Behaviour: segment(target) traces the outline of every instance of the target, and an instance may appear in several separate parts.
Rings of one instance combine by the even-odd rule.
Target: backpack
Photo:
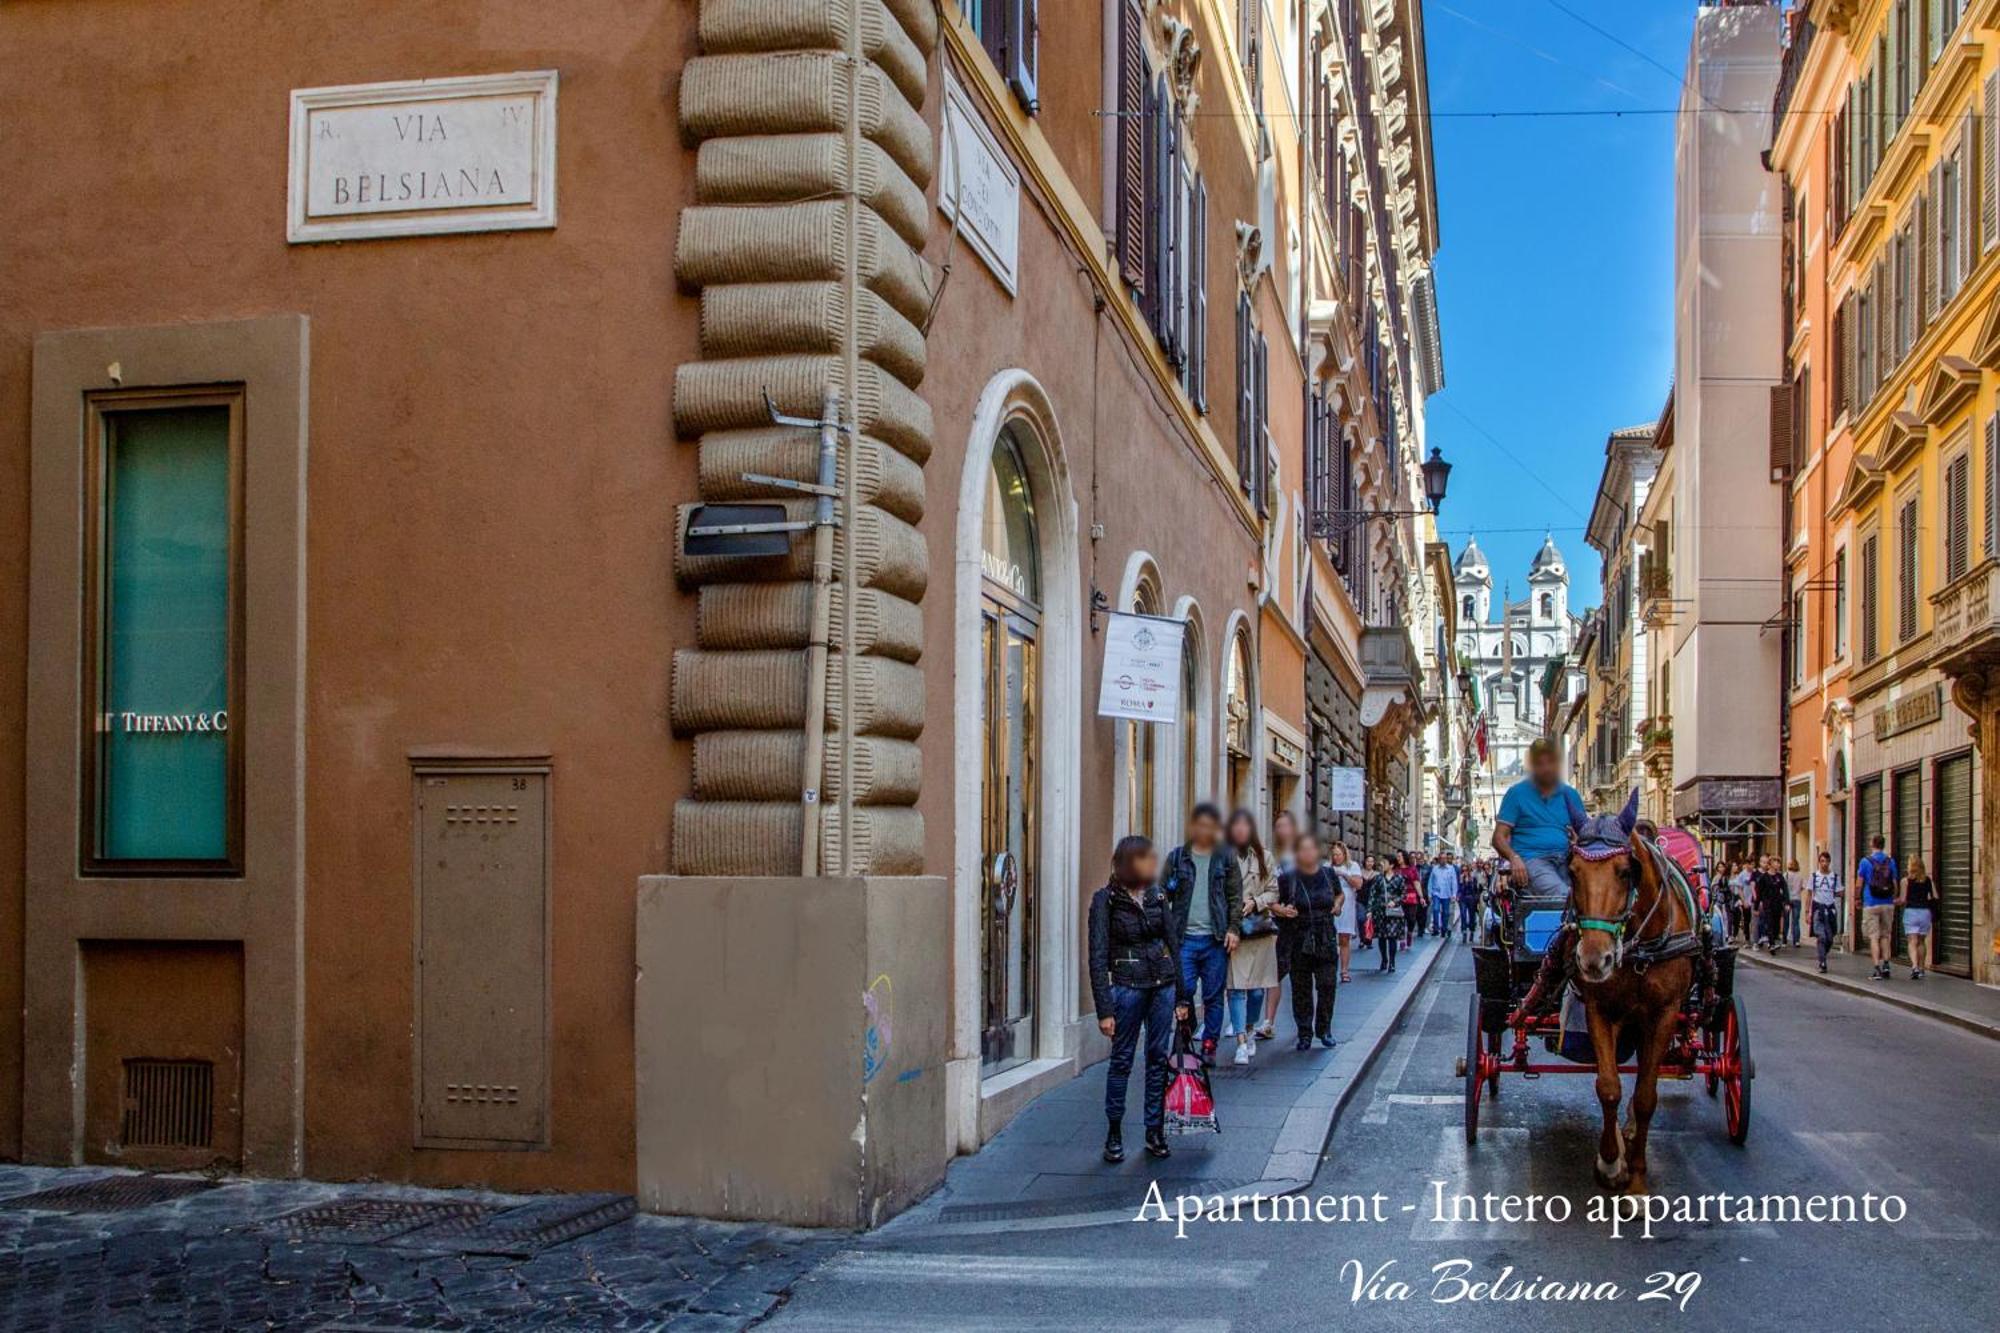
[[[1891,899],[1896,894],[1892,861],[1885,855],[1879,852],[1870,854],[1867,887],[1871,896],[1881,899]]]

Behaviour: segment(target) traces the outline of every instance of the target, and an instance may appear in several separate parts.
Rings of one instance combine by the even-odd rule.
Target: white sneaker
[[[1254,1051],[1254,1042],[1251,1038],[1239,1039],[1232,1063],[1237,1066],[1245,1066],[1249,1064]]]

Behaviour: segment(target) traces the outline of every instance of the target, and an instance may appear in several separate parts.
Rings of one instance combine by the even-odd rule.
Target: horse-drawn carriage
[[[1482,1098],[1499,1096],[1502,1075],[1598,1074],[1600,1098],[1606,1098],[1606,1145],[1615,1135],[1616,1074],[1639,1076],[1633,1107],[1638,1128],[1636,1174],[1643,1181],[1644,1121],[1651,1116],[1653,1080],[1702,1078],[1711,1097],[1719,1093],[1729,1139],[1740,1146],[1748,1134],[1754,1067],[1743,1000],[1733,992],[1735,950],[1712,929],[1697,844],[1679,829],[1650,838],[1631,835],[1630,813],[1591,821],[1571,860],[1578,887],[1563,896],[1541,896],[1503,883],[1482,907],[1481,942],[1474,946],[1475,982],[1462,1067],[1466,1141],[1475,1142]],[[1600,1149],[1600,1178],[1619,1185],[1633,1131],[1628,1125],[1615,1155]]]

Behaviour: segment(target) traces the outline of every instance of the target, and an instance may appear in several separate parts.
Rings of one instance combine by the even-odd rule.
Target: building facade
[[[1457,649],[1461,668],[1475,681],[1486,753],[1482,759],[1475,755],[1468,796],[1475,847],[1489,840],[1505,789],[1526,775],[1526,751],[1534,738],[1559,734],[1543,682],[1550,664],[1557,661],[1567,687],[1557,692],[1558,703],[1571,697],[1566,684],[1582,680],[1569,658],[1584,624],[1569,608],[1569,570],[1552,537],[1545,539],[1527,571],[1527,596],[1511,601],[1504,586],[1496,608],[1492,570],[1476,539],[1469,539],[1455,561],[1455,586],[1459,602]]]
[[[1585,536],[1601,560],[1600,602],[1597,612],[1595,662],[1586,670],[1594,675],[1592,716],[1583,743],[1589,754],[1592,785],[1583,789],[1597,807],[1616,809],[1645,783],[1643,756],[1648,737],[1671,722],[1653,716],[1648,643],[1639,614],[1641,565],[1645,536],[1637,521],[1649,495],[1660,462],[1654,444],[1658,423],[1613,431],[1605,444],[1605,463]]]
[[[1774,850],[1781,796],[1779,741],[1781,719],[1779,541],[1783,495],[1768,471],[1767,428],[1773,388],[1783,380],[1779,293],[1782,208],[1779,191],[1761,162],[1779,70],[1781,12],[1773,6],[1703,6],[1696,15],[1676,140],[1675,341],[1671,444],[1651,495],[1648,542],[1665,572],[1673,614],[1664,623],[1661,703],[1672,720],[1672,820],[1704,837],[1716,854]]]
[[[906,1205],[1031,1098],[1103,1054],[1084,983],[1084,905],[1121,833],[1172,841],[1192,800],[1311,809],[1318,663],[1384,842],[1419,784],[1423,680],[1411,636],[1423,398],[1442,382],[1429,264],[1437,238],[1418,4],[1109,0],[1101,6],[723,3],[658,7],[455,0],[396,17],[345,2],[251,17],[220,1],[142,12],[100,3],[0,15],[0,160],[19,185],[0,206],[0,386],[15,576],[0,583],[10,758],[0,764],[0,944],[25,960],[0,988],[26,1022],[0,1041],[0,1155],[536,1188],[625,1188],[657,1209],[865,1226]],[[1095,716],[1108,611],[1162,616],[1181,637],[1175,717],[1139,725]],[[199,1142],[139,1142],[120,1107],[196,1085],[209,1100]],[[77,154],[75,144],[137,125],[155,148]],[[91,93],[66,75],[79,40],[108,79]]]
[[[2000,224],[1994,203],[2000,148],[2000,47],[1994,42],[1995,6],[1953,0],[1799,5],[1793,14],[1771,157],[1791,197],[1798,241],[1787,265],[1791,419],[1773,446],[1773,467],[1789,475],[1796,518],[1788,530],[1789,662],[1794,743],[1788,794],[1809,817],[1793,820],[1793,845],[1825,847],[1847,864],[1879,834],[1901,860],[1926,860],[1943,897],[1935,945],[1938,967],[1987,980],[1996,979],[1994,890],[1984,873],[1992,822],[1980,815],[1991,790],[1976,741],[1991,705],[1985,684],[1992,625],[1987,592],[1993,559],[2000,428]],[[1835,107],[1832,117],[1803,115],[1806,105]]]

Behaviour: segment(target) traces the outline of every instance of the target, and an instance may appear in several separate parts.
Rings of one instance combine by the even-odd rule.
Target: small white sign
[[[1105,629],[1105,653],[1098,716],[1176,725],[1179,714],[1182,642],[1185,622],[1158,617],[1113,612]]]
[[[1365,770],[1357,767],[1336,767],[1329,770],[1329,808],[1335,812],[1358,812],[1365,809]]]
[[[555,227],[556,223],[556,71],[543,71],[293,90],[291,97],[287,238],[294,243],[381,237]]]
[[[1019,239],[1020,176],[976,111],[970,97],[947,70],[944,82],[938,196],[940,212],[957,222],[965,239],[1011,295],[1016,292]]]

